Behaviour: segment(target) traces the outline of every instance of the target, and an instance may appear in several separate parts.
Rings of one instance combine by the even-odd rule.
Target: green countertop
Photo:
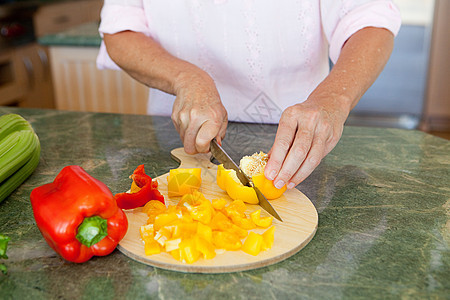
[[[99,34],[98,30],[99,22],[91,22],[82,24],[70,29],[59,33],[46,35],[38,38],[38,42],[43,45],[48,46],[62,46],[85,47],[99,47],[102,40]]]
[[[74,264],[63,260],[47,245],[35,224],[29,198],[32,189],[52,180],[64,166],[74,164],[81,165],[92,175],[107,184],[114,193],[128,189],[130,183],[128,177],[138,164],[145,163],[146,171],[152,176],[162,175],[178,165],[170,156],[170,149],[183,146],[169,118],[158,117],[24,109],[0,107],[0,115],[11,112],[20,114],[30,121],[40,138],[42,149],[40,164],[32,176],[15,192],[0,205],[0,232],[9,236],[8,260],[3,260],[9,270],[7,275],[0,275],[0,298],[5,299],[126,299],[149,298],[172,299],[301,299],[448,299],[450,292],[450,221],[450,142],[418,131],[356,127],[347,126],[339,144],[322,162],[310,177],[297,187],[312,200],[319,214],[319,223],[317,233],[310,243],[296,255],[274,265],[250,271],[225,274],[187,274],[155,268],[132,260],[116,250],[110,256],[94,258],[84,264]],[[224,144],[235,159],[260,150],[269,151],[277,126],[231,123]]]

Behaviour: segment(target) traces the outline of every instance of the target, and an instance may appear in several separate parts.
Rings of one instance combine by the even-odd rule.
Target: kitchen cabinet
[[[34,23],[35,33],[37,37],[44,36],[42,35],[57,33],[83,23],[94,21],[99,21],[100,17],[100,11],[103,4],[103,0],[80,0],[76,1],[66,1],[50,4],[40,6],[34,16]]]
[[[54,82],[54,89],[57,109],[67,110],[116,113],[146,114],[146,108],[148,96],[148,88],[133,79],[123,71],[113,70],[98,70],[96,66],[96,59],[98,52],[98,47],[82,47],[70,46],[66,47],[56,46],[50,48],[50,53],[52,74]]]
[[[13,105],[23,107],[50,108],[54,108],[54,103],[52,83],[47,48],[34,43],[16,48],[13,50],[4,51],[0,56],[0,105]]]

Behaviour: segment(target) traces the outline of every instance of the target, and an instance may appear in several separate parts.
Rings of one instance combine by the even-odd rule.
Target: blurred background
[[[103,0],[0,0],[0,105],[69,110],[145,114],[148,90],[122,72],[110,70],[102,71],[96,69],[95,62],[101,40],[97,32]],[[401,10],[403,25],[396,39],[393,53],[385,69],[352,112],[347,122],[348,125],[387,127],[422,130],[450,140],[450,47],[449,22],[450,0],[393,0]]]

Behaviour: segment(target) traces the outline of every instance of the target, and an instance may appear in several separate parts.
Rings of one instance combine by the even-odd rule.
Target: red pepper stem
[[[90,247],[95,244],[102,240],[103,238],[107,236],[107,221],[99,216],[89,217],[85,218],[78,228],[78,232],[76,238],[83,244],[88,247]]]

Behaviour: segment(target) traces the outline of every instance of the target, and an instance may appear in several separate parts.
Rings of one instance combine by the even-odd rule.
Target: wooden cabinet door
[[[51,72],[49,62],[48,52],[46,48],[36,44],[33,44],[22,48],[16,53],[17,59],[22,67],[21,73],[24,74],[25,84],[27,92],[19,103],[19,106],[23,107],[44,108],[55,108],[54,102]]]

